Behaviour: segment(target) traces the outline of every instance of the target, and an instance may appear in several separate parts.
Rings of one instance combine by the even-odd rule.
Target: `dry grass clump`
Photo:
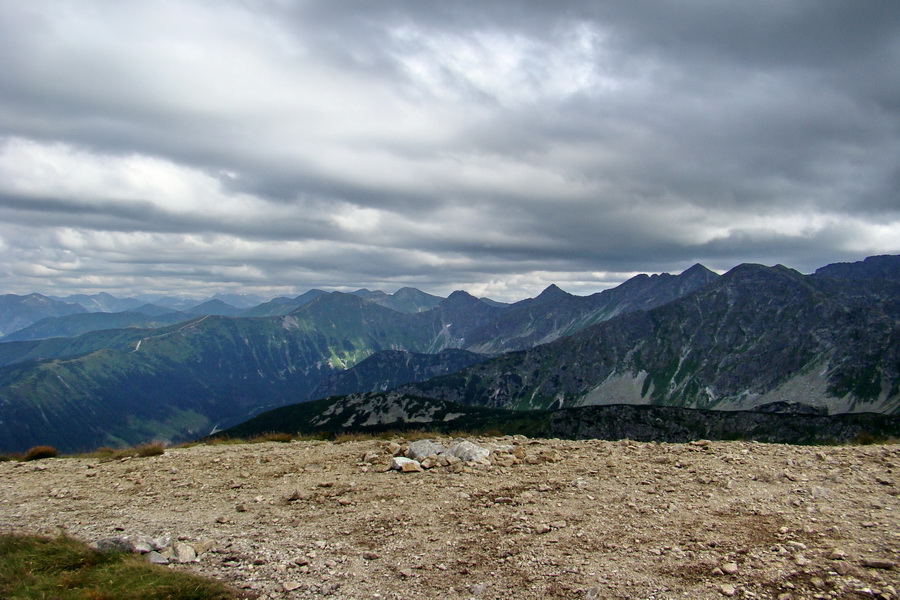
[[[156,442],[140,445],[134,448],[135,452],[135,456],[142,457],[158,456],[164,454],[165,450],[165,446],[160,442]]]
[[[153,442],[125,448],[120,448],[102,447],[88,453],[79,455],[84,458],[96,458],[102,460],[119,460],[124,458],[141,457],[150,457],[164,454],[165,450],[165,445],[160,442]]]
[[[24,461],[30,461],[56,457],[60,454],[57,449],[51,446],[42,445],[30,448],[26,453],[24,457]]]
[[[289,433],[277,432],[268,432],[270,433],[265,433],[250,439],[249,442],[252,443],[276,442],[283,443],[289,443],[293,440],[293,436]]]

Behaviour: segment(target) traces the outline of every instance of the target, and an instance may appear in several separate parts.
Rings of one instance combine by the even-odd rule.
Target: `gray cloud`
[[[698,261],[722,270],[741,262],[781,262],[807,272],[829,262],[900,250],[900,6],[888,0],[860,3],[803,0],[788,3],[576,2],[534,3],[264,2],[103,3],[89,0],[70,5],[0,0],[0,252],[0,287],[5,292],[138,291],[208,293],[223,289],[297,294],[310,287],[394,289],[411,284],[439,294],[462,288],[509,299],[532,295],[552,281],[575,293],[591,293],[640,271],[678,271]]]

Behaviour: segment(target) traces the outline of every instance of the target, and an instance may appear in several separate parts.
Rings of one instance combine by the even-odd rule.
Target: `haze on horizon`
[[[203,298],[218,292],[295,295],[312,288],[394,290],[409,285],[443,297],[458,289],[504,301],[534,296],[551,283],[581,296],[610,287],[639,272],[680,272],[698,262],[721,272],[743,262],[780,263],[807,273],[829,263],[900,252],[900,3],[891,0],[710,3],[589,1],[472,3],[185,0],[179,2],[0,0],[0,293],[68,295],[104,291],[123,297],[150,292]]]

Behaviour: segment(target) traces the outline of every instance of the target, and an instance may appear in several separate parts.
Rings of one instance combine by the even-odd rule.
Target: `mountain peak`
[[[900,255],[880,255],[867,257],[862,261],[850,263],[846,262],[829,264],[816,270],[814,275],[819,276],[839,277],[849,279],[885,279],[900,280]]]
[[[551,284],[534,299],[543,301],[556,299],[570,296],[572,295],[558,287],[556,284]]]
[[[449,295],[446,300],[457,302],[463,301],[472,302],[470,301],[481,302],[479,300],[467,292],[463,290],[456,290]]]

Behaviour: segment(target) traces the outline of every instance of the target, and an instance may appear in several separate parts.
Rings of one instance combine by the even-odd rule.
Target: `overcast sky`
[[[500,1],[0,0],[0,293],[165,292],[200,297],[221,291],[296,295],[310,288],[395,290],[407,285],[445,296],[457,288],[507,301],[535,295],[552,282],[578,295],[599,291],[639,272],[680,272],[698,261],[721,272],[743,262],[782,263],[807,273],[827,263],[900,252],[900,3],[895,0],[588,1]]]

